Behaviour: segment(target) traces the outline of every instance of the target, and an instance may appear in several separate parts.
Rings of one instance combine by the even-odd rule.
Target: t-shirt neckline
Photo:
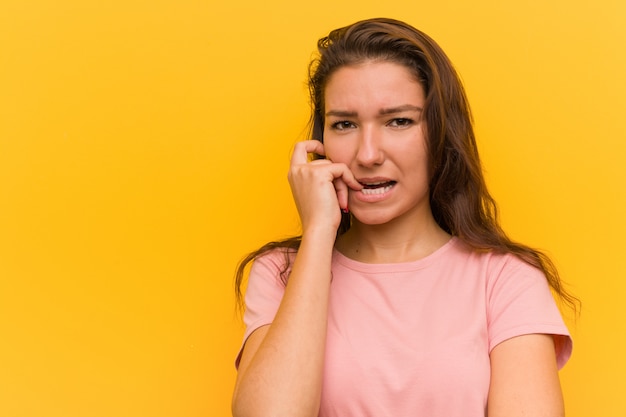
[[[426,267],[434,262],[438,261],[449,249],[456,245],[458,239],[453,235],[446,243],[432,253],[425,257],[416,260],[397,263],[367,263],[355,260],[346,256],[336,249],[333,250],[333,260],[343,266],[356,271],[370,272],[388,272],[392,271],[396,272],[420,269]]]

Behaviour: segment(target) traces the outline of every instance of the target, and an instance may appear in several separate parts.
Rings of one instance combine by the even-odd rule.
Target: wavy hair
[[[461,80],[445,53],[428,35],[401,21],[383,18],[362,21],[334,30],[317,42],[319,55],[309,66],[309,88],[312,111],[310,125],[312,139],[324,141],[324,92],[329,79],[338,69],[371,61],[393,62],[404,66],[410,70],[421,84],[425,93],[423,116],[428,127],[427,141],[430,205],[435,220],[443,230],[457,237],[475,250],[514,254],[525,262],[543,271],[552,290],[562,301],[576,312],[579,301],[565,289],[553,262],[543,252],[510,240],[499,224],[497,206],[486,186],[476,143],[471,112]],[[286,284],[290,255],[298,250],[302,237],[298,236],[280,241],[271,242],[246,256],[237,267],[235,281],[238,304],[243,305],[241,288],[246,266],[260,256],[272,250],[282,249],[287,260],[281,278]],[[338,236],[350,229],[350,215],[343,214]]]

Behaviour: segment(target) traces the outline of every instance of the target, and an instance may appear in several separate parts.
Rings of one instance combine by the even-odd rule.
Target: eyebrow
[[[399,113],[407,111],[423,111],[423,108],[414,105],[406,104],[407,105],[396,106],[398,107],[384,108],[379,110],[379,115],[386,115]],[[325,116],[346,117],[355,117],[359,114],[354,111],[332,110],[326,112]]]
[[[346,117],[353,117],[357,116],[357,112],[351,111],[333,110],[326,112],[325,116]]]
[[[414,105],[406,104],[407,105],[402,105],[397,107],[382,109],[379,112],[380,115],[384,115],[404,112],[405,111],[419,111],[419,112],[423,111],[423,108]]]

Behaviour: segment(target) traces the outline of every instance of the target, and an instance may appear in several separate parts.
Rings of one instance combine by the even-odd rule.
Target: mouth
[[[383,194],[389,191],[396,183],[396,181],[380,181],[376,182],[360,182],[363,187],[361,190],[362,194],[368,195]]]

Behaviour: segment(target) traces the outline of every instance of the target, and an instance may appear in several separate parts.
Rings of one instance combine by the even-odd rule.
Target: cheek
[[[324,147],[326,155],[326,159],[339,163],[348,163],[349,158],[347,150],[345,146],[341,146],[336,140],[330,139],[325,139]]]
[[[427,180],[429,171],[428,160],[429,159],[425,148],[419,146],[412,149],[406,149],[402,152],[397,153],[399,159],[397,159],[398,163],[402,165],[407,173],[413,178],[420,182]]]

